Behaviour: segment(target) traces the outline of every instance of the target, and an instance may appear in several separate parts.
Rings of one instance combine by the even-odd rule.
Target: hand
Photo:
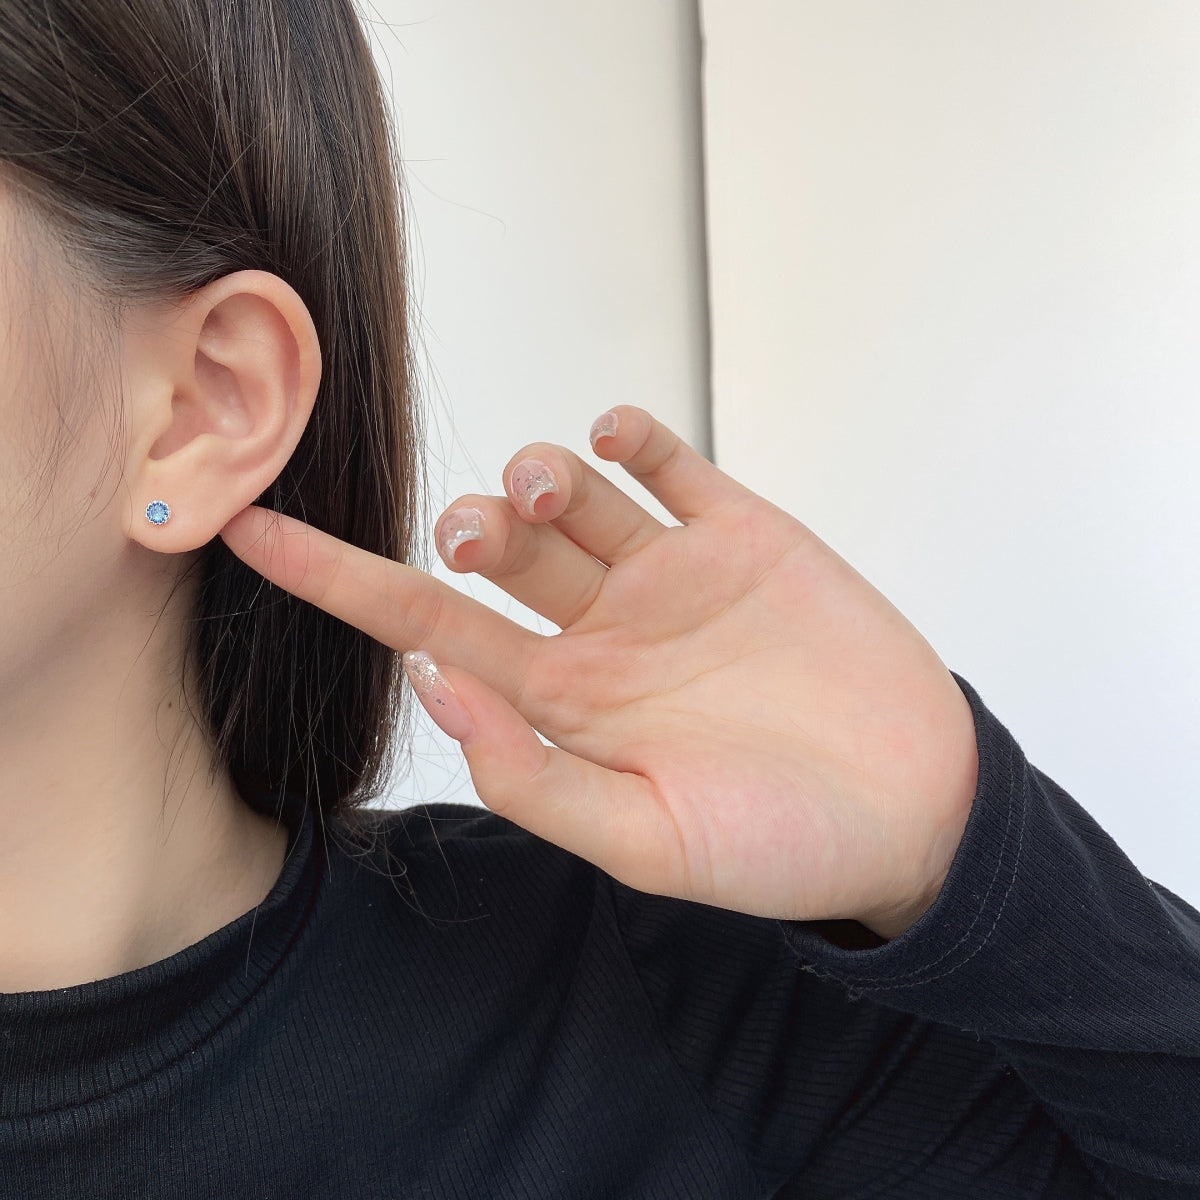
[[[726,475],[643,409],[621,404],[616,435],[595,439],[595,454],[619,463],[683,524],[666,526],[570,450],[543,442],[527,446],[505,467],[506,497],[466,495],[446,510],[478,509],[482,539],[462,542],[449,566],[479,573],[562,630],[550,637],[534,633],[422,571],[363,551],[293,519],[251,505],[220,533],[233,552],[270,580],[401,652],[421,649],[433,658],[444,684],[417,691],[434,720],[459,739],[479,798],[488,808],[590,862],[631,887],[766,917],[796,920],[853,918],[885,938],[897,936],[934,902],[961,838],[978,784],[974,720],[966,697],[930,645],[887,599],[802,523]],[[530,488],[512,485],[513,468],[531,457],[552,470],[559,488],[525,503]],[[404,654],[411,680],[427,683],[437,675],[412,671],[421,656]]]

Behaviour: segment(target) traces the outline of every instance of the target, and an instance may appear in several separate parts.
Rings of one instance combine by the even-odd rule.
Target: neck
[[[210,746],[179,697],[164,690],[164,680],[177,679],[178,624],[150,617],[97,617],[85,628],[53,639],[54,653],[23,665],[21,685],[0,695],[0,993],[67,987],[133,970],[177,953],[244,914],[263,900],[280,875],[287,838],[283,825],[248,807],[224,770],[215,770]],[[91,612],[114,612],[97,600]]]

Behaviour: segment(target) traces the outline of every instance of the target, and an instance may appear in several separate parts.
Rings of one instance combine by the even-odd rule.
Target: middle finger
[[[467,495],[458,500],[434,525],[438,552],[449,568],[457,573],[474,572],[483,575],[516,600],[565,629],[581,617],[592,604],[603,583],[607,568],[551,524],[530,525],[517,518],[507,497]]]

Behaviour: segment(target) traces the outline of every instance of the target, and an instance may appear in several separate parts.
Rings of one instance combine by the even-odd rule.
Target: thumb
[[[669,830],[652,785],[640,774],[612,770],[541,741],[531,726],[503,696],[468,672],[455,667],[440,668],[424,650],[404,652],[401,662],[422,706],[442,731],[459,741],[479,798],[488,809],[570,852],[588,860],[618,880],[640,890],[656,892],[665,887],[664,870],[673,857],[665,835]]]

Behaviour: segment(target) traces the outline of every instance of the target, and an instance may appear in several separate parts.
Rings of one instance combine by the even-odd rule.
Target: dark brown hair
[[[309,425],[281,476],[255,501],[393,560],[410,561],[424,478],[410,338],[404,196],[398,149],[377,70],[352,0],[6,0],[0,18],[0,167],[18,202],[37,217],[119,322],[122,303],[179,298],[237,269],[264,269],[289,282],[308,306],[320,340],[324,372]],[[198,674],[193,690],[221,761],[244,797],[262,811],[277,814],[284,790],[303,796],[349,829],[365,803],[379,794],[391,768],[396,730],[408,722],[398,653],[268,582],[214,538],[195,557],[197,606],[188,633],[188,663]]]

